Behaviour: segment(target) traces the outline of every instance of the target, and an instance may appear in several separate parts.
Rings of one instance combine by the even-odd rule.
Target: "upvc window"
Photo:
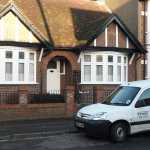
[[[84,81],[88,81],[87,82],[91,81],[91,65],[84,65]]]
[[[0,66],[1,70],[0,75],[0,84],[32,84],[36,83],[36,51],[31,50],[26,48],[17,47],[13,46],[1,46],[0,49]]]
[[[29,65],[29,81],[32,81],[30,82],[34,81],[34,65],[35,64],[31,63]]]
[[[89,52],[85,53],[82,53],[80,57],[81,59],[81,83],[84,84],[120,84],[124,82],[127,82],[128,78],[128,59],[127,55],[123,53],[113,52]]]
[[[113,70],[113,65],[108,65],[108,80],[109,82],[113,82],[113,77],[114,79],[113,74],[114,71]]]
[[[103,81],[103,66],[101,65],[97,65],[96,68],[96,81]]]
[[[8,81],[12,81],[12,74],[13,66],[12,62],[6,62],[5,65],[5,80]]]
[[[24,68],[24,63],[19,63],[18,70],[19,77],[19,81],[24,81],[24,71],[25,73]]]

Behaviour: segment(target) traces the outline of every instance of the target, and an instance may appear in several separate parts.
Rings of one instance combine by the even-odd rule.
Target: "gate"
[[[94,91],[92,86],[78,85],[77,84],[76,91],[76,100],[78,104],[90,104],[94,103]]]

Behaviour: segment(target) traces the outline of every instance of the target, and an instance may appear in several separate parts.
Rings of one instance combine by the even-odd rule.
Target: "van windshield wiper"
[[[126,106],[128,105],[124,103],[120,103],[114,102],[116,103],[110,103],[110,105],[114,105],[121,106]]]

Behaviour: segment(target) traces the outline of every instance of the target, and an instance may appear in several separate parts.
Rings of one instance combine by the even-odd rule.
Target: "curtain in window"
[[[5,65],[5,80],[8,81],[12,81],[12,73],[13,67],[12,62],[6,62]]]
[[[113,67],[114,66],[110,65],[108,67],[108,81],[113,81]]]
[[[29,81],[34,81],[34,65],[35,64],[31,63],[29,65]]]
[[[19,81],[24,81],[24,63],[19,63],[18,69],[19,75]]]
[[[97,65],[96,68],[96,80],[99,81],[103,81],[103,66],[101,65]]]
[[[84,81],[91,81],[91,65],[85,65],[84,68]]]

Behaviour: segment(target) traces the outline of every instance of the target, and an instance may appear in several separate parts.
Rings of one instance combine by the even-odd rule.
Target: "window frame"
[[[0,84],[5,84],[9,85],[14,84],[37,84],[36,80],[36,76],[37,56],[36,51],[29,48],[18,47],[12,46],[1,46],[0,49],[0,65],[1,69],[0,78]],[[34,63],[34,81],[30,81],[28,80],[29,68],[29,64],[31,61],[29,59],[29,55],[30,53],[34,53],[34,61],[31,62]],[[5,63],[7,62],[11,62],[13,67],[12,74],[12,81],[6,81],[5,76]],[[19,65],[20,63],[24,63],[24,81],[19,81]],[[5,57],[6,53],[6,51],[12,51],[13,58],[7,58]],[[19,59],[19,52],[24,52],[24,59]]]
[[[81,84],[120,84],[128,82],[128,60],[127,53],[122,53],[110,51],[108,52],[100,51],[102,52],[81,52],[80,56],[81,60]],[[84,65],[91,65],[91,81],[84,81]],[[103,81],[97,81],[96,78],[96,66],[98,65],[102,65],[103,71]],[[113,81],[108,81],[108,66],[111,65],[113,66]],[[121,81],[118,81],[117,68],[119,66],[121,66]],[[91,62],[84,62],[84,55],[91,55]],[[101,55],[103,57],[103,61],[101,62],[97,62],[96,59],[98,55]],[[113,56],[113,62],[108,62],[108,56]],[[126,67],[126,82],[124,79],[124,67]],[[118,61],[118,57],[121,57],[121,61],[119,64]],[[126,57],[127,62],[125,64],[124,61],[124,57]]]

